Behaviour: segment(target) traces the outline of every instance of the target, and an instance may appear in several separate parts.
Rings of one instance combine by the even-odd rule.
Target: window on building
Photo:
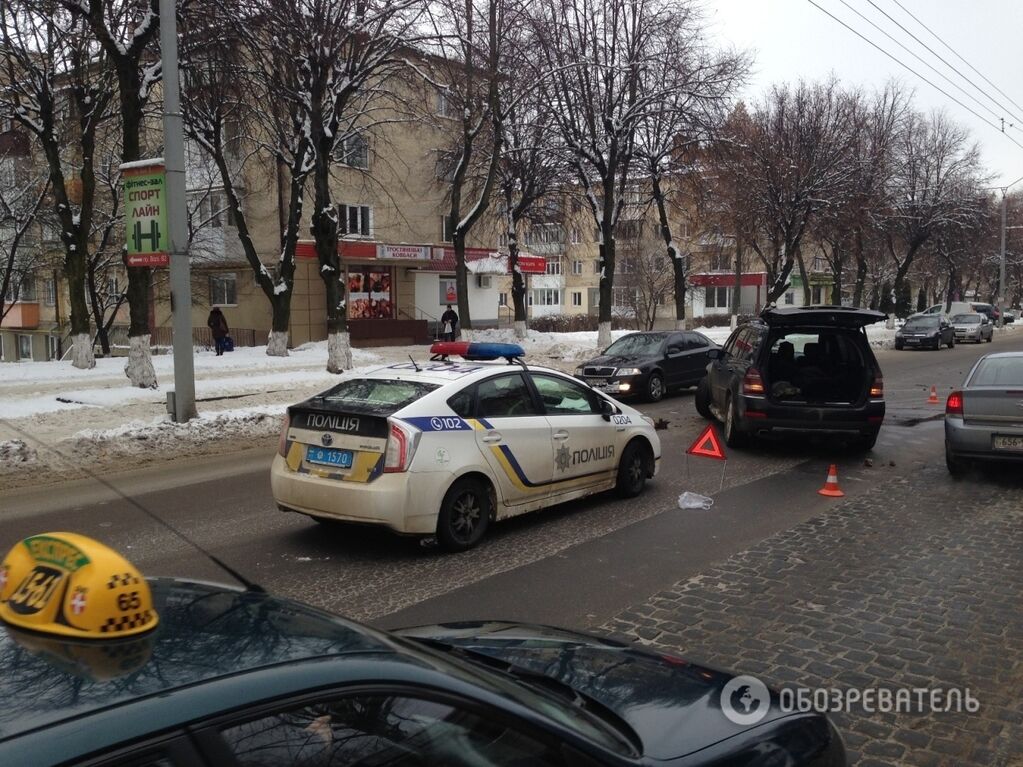
[[[51,335],[47,337],[47,360],[59,360],[61,356],[61,346],[60,337]]]
[[[115,300],[120,294],[119,285],[117,277],[108,277],[106,283],[106,295],[108,299]]]
[[[593,265],[593,270],[594,274],[600,274],[601,270],[601,264],[599,258],[594,260]]]
[[[529,301],[530,305],[547,306],[559,306],[561,302],[559,289],[535,289],[531,292]]]
[[[218,305],[237,305],[237,275],[234,273],[217,273],[210,275],[209,279],[210,289],[210,302],[211,306]]]
[[[546,274],[553,275],[561,275],[562,273],[561,258],[546,258]]]
[[[612,292],[612,306],[619,307],[634,307],[638,302],[638,290],[634,288],[628,287],[614,286]]]
[[[498,243],[499,247],[507,247],[509,242],[509,235],[505,232],[498,235]]]
[[[730,297],[731,289],[727,287],[708,287],[706,290],[706,300],[705,304],[706,308],[726,308],[730,307]]]
[[[499,292],[499,306],[508,306],[508,294],[505,292]]]
[[[50,278],[45,281],[45,305],[50,306],[54,306],[56,303],[56,279]]]
[[[811,304],[821,304],[825,303],[824,298],[824,290],[823,286],[811,286]]]
[[[792,290],[788,290],[784,295],[784,305],[793,305],[795,298],[795,292]]]
[[[445,89],[438,92],[437,103],[437,115],[448,118],[458,118],[458,112],[455,95],[449,90]]]
[[[583,261],[579,260],[573,260],[572,265],[572,271],[573,275],[583,275]]]
[[[354,168],[363,169],[368,169],[368,142],[362,134],[358,133],[353,133],[345,138],[341,143],[339,156],[339,160],[344,164]]]
[[[642,236],[643,224],[642,220],[623,220],[619,222],[617,235],[624,240],[634,240],[638,239]]]
[[[452,216],[442,216],[441,221],[441,242],[453,242],[454,227]]]
[[[18,348],[18,360],[32,360],[32,337],[29,335],[24,335],[20,334],[17,336]]]
[[[570,231],[570,238],[572,244],[580,244],[581,240],[581,235],[579,227],[573,227]]]
[[[733,268],[733,264],[731,255],[727,253],[715,253],[710,256],[710,271],[727,271]]]
[[[372,230],[372,210],[370,206],[343,204],[339,206],[339,226],[340,234],[347,236],[371,236]]]
[[[572,291],[572,305],[576,307],[582,307],[582,291]]]
[[[616,262],[616,268],[615,270],[616,274],[631,274],[635,269],[635,264],[632,258],[624,257],[620,257]]]

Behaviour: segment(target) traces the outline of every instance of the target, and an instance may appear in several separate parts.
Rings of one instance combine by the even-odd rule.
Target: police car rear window
[[[353,379],[339,384],[318,397],[323,403],[341,407],[347,412],[386,415],[391,414],[438,388],[439,385],[418,381],[379,379]]]

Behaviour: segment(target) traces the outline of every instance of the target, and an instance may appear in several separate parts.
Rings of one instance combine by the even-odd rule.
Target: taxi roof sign
[[[0,564],[0,620],[15,627],[58,636],[97,639],[118,639],[147,632],[157,625],[158,620],[148,583],[131,563],[115,551],[93,539],[73,533],[57,532],[28,537],[14,546]]]

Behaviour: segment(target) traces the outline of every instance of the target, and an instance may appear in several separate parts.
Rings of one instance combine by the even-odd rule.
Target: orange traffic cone
[[[936,386],[932,385],[929,396],[927,402],[929,404],[940,404],[940,402],[937,395]]]
[[[839,488],[837,477],[837,468],[835,464],[830,464],[825,486],[818,491],[819,494],[830,497],[842,497],[846,494]]]

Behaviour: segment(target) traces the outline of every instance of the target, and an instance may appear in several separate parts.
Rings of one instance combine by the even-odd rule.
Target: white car
[[[280,510],[298,512],[320,520],[379,524],[406,535],[435,536],[445,549],[460,552],[477,544],[491,522],[611,489],[626,497],[637,496],[658,470],[662,449],[651,419],[560,371],[528,366],[521,362],[522,349],[515,344],[435,343],[431,361],[401,363],[342,381],[325,392],[289,408],[271,470],[271,490]],[[448,361],[448,354],[462,355],[465,361]]]

